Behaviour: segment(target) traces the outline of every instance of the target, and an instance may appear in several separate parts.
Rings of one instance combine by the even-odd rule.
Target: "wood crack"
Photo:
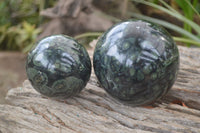
[[[48,116],[43,113],[40,112],[35,109],[33,108],[35,107],[30,107],[31,109],[34,113],[34,114],[38,115],[37,114],[41,116],[53,126],[54,126],[58,128],[60,127],[58,126],[56,126],[51,120]]]
[[[63,122],[61,118],[57,116],[53,113],[51,112],[47,109],[47,112],[56,118],[58,123],[61,125],[74,131],[77,131],[75,130],[69,126],[64,123],[66,122]]]

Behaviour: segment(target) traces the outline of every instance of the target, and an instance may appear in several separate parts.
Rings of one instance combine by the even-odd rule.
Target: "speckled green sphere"
[[[133,21],[128,21],[117,24],[111,28],[105,33],[101,37],[98,42],[95,49],[94,55],[93,62],[95,73],[100,83],[107,92],[112,96],[120,100],[133,105],[141,105],[148,104],[153,102],[167,93],[174,83],[177,75],[179,64],[179,53],[177,47],[172,38],[166,30],[159,26],[145,21],[137,20],[131,20]]]
[[[88,54],[85,48],[76,41],[68,36],[60,35],[55,35],[53,36],[47,37],[38,42],[37,46],[28,54],[26,65],[26,70],[28,78],[35,90],[46,96],[58,99],[64,99],[75,95],[81,91],[86,85],[90,77],[91,71],[91,62]]]

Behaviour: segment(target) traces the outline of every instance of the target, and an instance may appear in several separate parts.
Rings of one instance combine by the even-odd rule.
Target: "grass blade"
[[[97,37],[102,35],[104,33],[98,32],[89,32],[85,33],[75,36],[74,39],[79,39],[89,37]]]
[[[188,0],[185,0],[185,1],[192,9],[198,16],[200,19],[200,14],[199,13],[194,7]]]
[[[140,3],[153,7],[162,11],[180,20],[186,23],[192,27],[198,34],[199,36],[200,34],[200,26],[192,21],[183,16],[182,14],[173,12],[174,11],[171,11],[168,9],[159,5],[157,5],[153,3],[147,1],[141,0],[132,0],[132,1]]]
[[[198,42],[200,42],[200,39],[196,36],[189,32],[175,25],[165,21],[158,19],[157,19],[143,15],[135,13],[131,13],[129,14],[138,19],[142,19],[147,21],[155,23],[163,26],[174,31],[186,36],[187,37],[194,40]]]
[[[159,0],[159,2],[160,2],[171,11],[175,13],[180,13],[177,11],[168,4],[163,0]]]
[[[200,42],[193,41],[193,40],[179,37],[173,37],[174,40],[180,42],[187,43],[188,44],[192,44],[197,46],[200,47]]]
[[[78,39],[90,37],[98,37],[102,35],[104,33],[98,32],[88,32],[75,36],[75,39]],[[193,40],[180,37],[173,37],[174,40],[178,42],[187,43],[192,44],[196,46],[200,47],[200,42],[195,41]],[[23,52],[27,52],[30,48],[31,47],[33,46],[31,45],[29,46],[23,50]]]

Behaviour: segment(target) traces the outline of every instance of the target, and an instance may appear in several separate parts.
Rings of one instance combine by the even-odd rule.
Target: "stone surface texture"
[[[36,90],[42,94],[49,97],[60,99],[67,98],[77,94],[85,87],[90,77],[91,71],[91,62],[88,54],[85,48],[80,44],[71,38],[63,35],[56,35],[48,37],[41,40],[37,45],[28,55],[26,65],[26,69],[27,75],[31,83]]]
[[[167,93],[174,83],[176,79],[179,65],[179,54],[178,49],[175,43],[167,31],[161,27],[151,23],[139,20],[131,21],[122,22],[116,25],[109,29],[106,33],[102,35],[98,42],[94,53],[94,57],[93,61],[95,73],[99,81],[103,87],[109,94],[118,99],[122,101],[130,103],[133,105],[141,105],[145,104],[150,103],[161,97]]]

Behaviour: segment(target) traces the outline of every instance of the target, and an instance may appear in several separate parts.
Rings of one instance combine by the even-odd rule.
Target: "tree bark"
[[[45,133],[67,133],[100,133],[104,132],[109,133],[128,133],[132,132],[145,133],[156,132],[169,133],[173,132],[196,133],[200,132],[200,48],[188,48],[179,46],[181,64],[180,65],[180,70],[175,84],[166,96],[150,106],[142,107],[133,107],[130,105],[126,105],[117,101],[108,95],[99,85],[93,71],[92,73],[90,81],[82,92],[76,96],[65,101],[58,101],[43,97],[39,93],[35,91],[27,80],[24,83],[22,87],[11,89],[8,93],[6,99],[9,103],[9,104],[0,105],[0,132],[5,133],[13,133],[11,132],[20,133],[25,132],[32,133],[36,133],[40,132]],[[88,51],[92,59],[93,49]],[[94,46],[95,42],[90,45]]]

